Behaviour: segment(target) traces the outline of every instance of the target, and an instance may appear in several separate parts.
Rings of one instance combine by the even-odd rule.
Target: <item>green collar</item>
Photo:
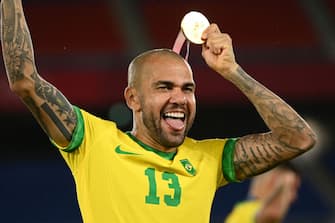
[[[156,149],[150,146],[145,144],[138,139],[128,131],[129,132],[126,132],[127,135],[138,144],[145,149],[145,150],[150,151],[155,153],[161,157],[167,160],[173,160],[174,156],[176,155],[176,151],[174,152],[163,152]]]

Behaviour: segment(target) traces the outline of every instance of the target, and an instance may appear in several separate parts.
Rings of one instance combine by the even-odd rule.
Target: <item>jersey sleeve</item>
[[[79,108],[75,106],[73,106],[74,110],[76,114],[77,120],[77,124],[72,135],[72,137],[71,141],[68,146],[64,147],[59,146],[59,145],[50,138],[51,143],[59,149],[65,152],[72,152],[78,148],[81,144],[84,136],[84,122],[82,114]]]
[[[235,170],[233,162],[235,146],[237,139],[235,138],[229,138],[231,139],[227,139],[225,144],[224,147],[222,158],[222,171],[225,178],[228,182],[239,182],[236,178]]]
[[[232,138],[223,139],[219,138],[215,138],[213,139],[207,139],[198,141],[199,147],[204,153],[208,159],[206,159],[206,165],[211,165],[211,171],[216,171],[217,188],[223,186],[231,182],[239,182],[236,177],[233,159],[234,158],[235,144],[238,139]]]
[[[77,116],[77,125],[74,131],[71,141],[67,147],[61,147],[53,143],[59,150],[62,156],[74,174],[84,159],[85,159],[92,150],[96,149],[96,146],[94,146],[96,140],[99,140],[105,136],[106,132],[117,132],[117,128],[115,123],[111,121],[104,120],[94,115],[89,113],[84,110],[74,106],[75,111]]]
[[[256,223],[256,215],[261,206],[261,202],[256,200],[247,200],[245,201],[239,202],[239,203],[235,205],[233,209],[228,215],[224,222],[225,223]]]

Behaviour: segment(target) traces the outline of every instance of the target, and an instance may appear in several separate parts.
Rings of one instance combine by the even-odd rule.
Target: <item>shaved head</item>
[[[186,66],[190,66],[189,65],[182,56],[181,56],[172,50],[170,49],[161,48],[163,49],[155,49],[147,51],[139,55],[133,59],[129,65],[128,70],[128,86],[137,88],[141,82],[141,81],[147,72],[145,72],[148,68],[160,59],[165,58],[169,58],[177,60],[186,64]]]
[[[193,123],[196,112],[195,85],[191,68],[187,61],[181,56],[170,49],[154,49],[143,53],[133,59],[128,68],[128,85],[125,89],[124,96],[128,106],[133,112],[133,128],[132,132],[135,137],[149,145],[153,145],[153,148],[158,148],[163,151],[175,150],[184,140]]]

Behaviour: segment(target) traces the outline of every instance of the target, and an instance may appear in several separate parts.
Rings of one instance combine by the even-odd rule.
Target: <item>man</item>
[[[225,223],[278,223],[283,222],[292,203],[296,200],[298,191],[300,184],[300,176],[297,170],[291,163],[287,162],[282,164],[271,170],[255,177],[252,180],[249,188],[248,199],[240,202],[235,205],[232,211],[226,218]]]
[[[211,139],[199,141],[186,137],[195,117],[195,85],[190,66],[182,57],[170,50],[164,49],[148,51],[135,58],[130,64],[128,85],[124,93],[125,99],[133,114],[133,128],[131,132],[125,133],[119,130],[113,122],[101,119],[69,103],[62,93],[39,75],[34,60],[32,43],[20,0],[2,0],[2,45],[5,64],[11,90],[21,98],[54,144],[58,147],[74,176],[79,204],[84,222],[89,223],[120,222],[208,222],[213,198],[217,188],[233,181],[240,181],[270,169],[285,160],[291,159],[309,150],[315,144],[315,134],[301,117],[286,103],[247,74],[235,61],[231,39],[227,34],[221,33],[217,25],[213,23],[202,35],[204,41],[202,54],[207,64],[224,78],[236,85],[252,102],[270,129],[269,133],[249,135],[236,139]]]

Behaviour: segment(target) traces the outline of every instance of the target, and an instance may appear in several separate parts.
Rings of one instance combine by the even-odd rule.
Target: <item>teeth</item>
[[[168,112],[167,114],[166,112],[164,116],[167,118],[181,118],[179,119],[185,118],[185,114],[180,112]]]

